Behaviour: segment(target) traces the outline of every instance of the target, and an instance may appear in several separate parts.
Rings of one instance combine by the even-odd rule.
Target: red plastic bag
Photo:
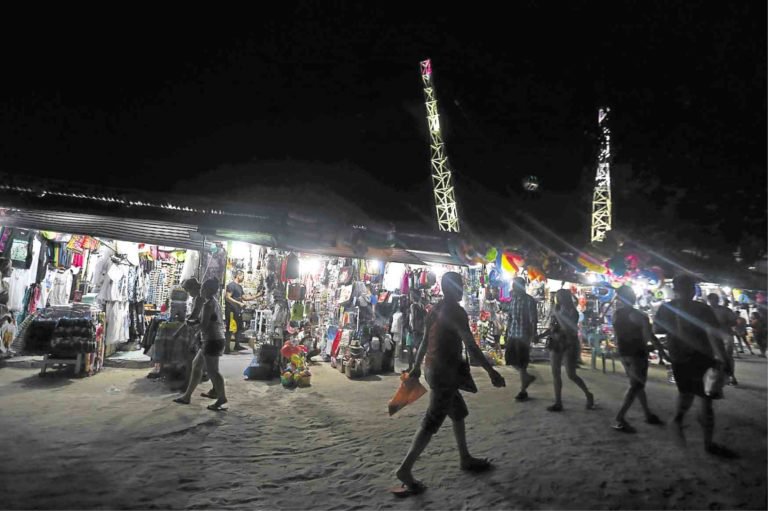
[[[401,382],[400,386],[395,394],[389,402],[388,407],[390,416],[394,414],[405,406],[414,402],[426,393],[427,389],[420,383],[419,379],[412,379],[408,377],[408,373],[404,372],[400,376]]]

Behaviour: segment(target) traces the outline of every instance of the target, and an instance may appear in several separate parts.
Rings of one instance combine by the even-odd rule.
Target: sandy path
[[[688,450],[676,448],[667,429],[644,425],[636,404],[628,416],[640,433],[631,437],[608,428],[626,385],[623,375],[580,370],[602,407],[587,412],[577,388],[566,380],[564,388],[565,413],[555,415],[545,410],[553,394],[547,365],[533,365],[538,380],[530,390],[532,401],[520,404],[513,401],[518,379],[512,368],[501,368],[510,386],[494,390],[481,370],[474,369],[480,393],[466,397],[470,410],[468,437],[474,454],[495,458],[497,470],[476,477],[459,472],[453,437],[447,423],[416,465],[416,473],[430,488],[423,496],[397,501],[385,490],[394,484],[394,472],[428,403],[425,398],[391,418],[386,415],[386,403],[398,384],[397,375],[375,376],[368,381],[351,381],[326,365],[315,368],[312,388],[289,391],[274,383],[242,381],[238,376],[248,357],[225,359],[231,410],[225,413],[209,412],[198,396],[188,408],[170,402],[174,395],[164,383],[145,379],[146,370],[108,369],[93,378],[71,380],[63,377],[37,378],[35,369],[0,369],[0,453],[0,508],[78,508],[431,509],[674,508],[705,509],[766,508],[766,362],[755,357],[738,361],[740,388],[727,388],[727,399],[717,403],[717,439],[727,439],[743,458],[724,462],[703,454],[700,429],[691,415]],[[648,389],[651,404],[663,418],[671,417],[676,389],[665,382],[664,373],[654,367]]]

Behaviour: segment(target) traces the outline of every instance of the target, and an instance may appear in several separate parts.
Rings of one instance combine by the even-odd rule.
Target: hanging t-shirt
[[[403,320],[404,316],[403,316],[402,312],[398,311],[393,314],[392,319],[392,324],[390,332],[394,335],[401,335],[403,328]]]
[[[73,277],[71,271],[67,270],[65,271],[58,271],[53,274],[53,284],[50,292],[48,296],[48,302],[50,306],[63,305],[68,305],[71,290]]]
[[[33,250],[33,246],[32,242],[34,237],[34,232],[30,230],[20,229],[14,229],[13,233],[10,240],[10,258],[13,268],[22,269],[29,269],[32,262]]]
[[[188,250],[186,253],[186,258],[184,259],[184,263],[183,268],[181,273],[180,282],[184,283],[183,282],[193,277],[198,277],[199,256],[199,252],[194,250]]]

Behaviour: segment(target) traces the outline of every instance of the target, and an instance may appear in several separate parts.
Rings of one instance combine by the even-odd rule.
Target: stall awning
[[[407,251],[425,263],[443,264],[447,265],[462,266],[467,266],[456,261],[450,253],[445,253],[425,251],[415,250],[409,250]]]
[[[128,219],[99,215],[53,211],[27,210],[6,210],[4,215],[0,217],[0,225],[23,228],[93,236],[132,242],[168,246],[178,248],[199,250],[202,246],[202,237],[198,232],[197,227],[193,225],[138,219]]]

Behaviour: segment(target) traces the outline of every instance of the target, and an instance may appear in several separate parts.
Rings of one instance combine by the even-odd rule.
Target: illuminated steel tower
[[[610,176],[610,161],[611,157],[610,144],[610,130],[608,126],[610,108],[599,108],[598,123],[601,131],[600,146],[592,205],[591,239],[592,243],[604,241],[607,232],[612,229],[612,210]]]
[[[441,134],[437,102],[432,81],[431,61],[427,59],[420,63],[427,110],[427,116],[431,139],[431,158],[432,180],[439,231],[459,233],[459,223],[452,176],[444,146]]]

